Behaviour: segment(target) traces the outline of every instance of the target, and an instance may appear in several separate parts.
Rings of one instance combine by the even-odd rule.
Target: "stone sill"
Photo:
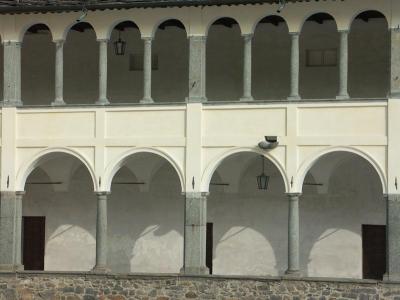
[[[245,106],[246,105],[265,105],[272,104],[270,105],[283,104],[302,104],[325,103],[354,103],[363,102],[374,103],[387,102],[389,98],[352,98],[343,100],[333,99],[303,99],[294,101],[285,99],[277,100],[264,100],[242,101],[234,100],[236,101],[221,101],[217,100],[202,102],[203,105],[208,106],[237,105]],[[169,102],[139,103],[111,103],[106,105],[90,104],[69,104],[57,106],[49,105],[29,105],[17,106],[18,109],[57,109],[82,108],[107,108],[130,107],[136,107],[179,106],[184,106],[189,102],[183,101],[179,102]],[[5,105],[0,101],[0,107],[13,107]],[[194,103],[193,101],[188,103]]]
[[[123,280],[124,279],[130,280],[134,279],[145,280],[169,279],[186,280],[213,280],[222,281],[227,280],[250,281],[258,281],[262,282],[277,281],[296,281],[330,283],[343,283],[375,285],[384,284],[400,284],[400,281],[385,281],[366,279],[344,278],[320,277],[305,277],[269,276],[216,275],[192,275],[161,273],[156,273],[152,274],[146,273],[101,273],[82,271],[4,271],[0,271],[0,277],[6,276],[19,278],[36,276],[43,277],[74,277],[74,276],[90,278],[103,278]]]

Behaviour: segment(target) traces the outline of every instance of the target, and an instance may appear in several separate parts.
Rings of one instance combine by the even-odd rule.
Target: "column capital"
[[[64,39],[55,39],[57,40],[53,40],[53,43],[57,45],[63,45],[64,44],[66,40]]]
[[[182,195],[186,197],[187,198],[205,198],[209,196],[209,192],[182,192]]]
[[[145,42],[152,42],[154,38],[152,37],[147,36],[145,37],[140,38]]]
[[[393,28],[389,28],[389,31],[396,33],[400,33],[400,27],[397,27]]]
[[[396,202],[400,202],[400,194],[394,194],[388,193],[390,194],[386,194],[382,195],[385,196],[383,197],[387,199],[387,201]]]
[[[202,36],[204,35],[192,35],[188,36],[188,39],[194,41],[205,42],[207,40],[207,36],[206,35]]]
[[[110,39],[104,38],[102,39],[97,39],[97,42],[102,43],[107,43],[111,40]]]
[[[103,197],[101,196],[105,197],[111,194],[111,192],[109,191],[99,191],[94,193],[96,194],[95,195],[98,197]]]
[[[254,34],[252,33],[244,33],[246,34],[242,34],[243,39],[246,41],[251,40],[253,38]]]
[[[289,32],[289,35],[293,36],[292,37],[292,38],[295,37],[299,37],[300,36],[300,32]]]
[[[288,192],[290,193],[286,193],[287,196],[291,198],[292,197],[299,197],[303,194],[299,192]]]
[[[16,196],[24,197],[22,196],[24,196],[26,192],[24,191],[17,191],[15,192]]]
[[[6,41],[2,41],[3,46],[11,46],[20,47],[22,46],[22,42],[21,41],[5,40]]]
[[[348,29],[341,29],[337,31],[339,32],[337,33],[344,34],[349,34],[350,30]]]

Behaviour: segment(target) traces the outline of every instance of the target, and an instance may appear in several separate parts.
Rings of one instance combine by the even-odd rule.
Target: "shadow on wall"
[[[184,201],[178,176],[172,166],[163,160],[152,155],[151,159],[161,160],[161,164],[153,165],[154,171],[149,178],[140,172],[143,168],[140,162],[132,162],[130,167],[122,167],[113,179],[112,192],[108,202],[109,220],[109,246],[108,257],[109,265],[112,271],[124,273],[133,272],[164,273],[178,273],[183,264]],[[147,161],[140,160],[145,166]],[[131,170],[136,170],[135,175]]]
[[[382,189],[379,177],[374,169],[367,161],[353,154],[341,152],[326,155],[319,160],[307,175],[305,179],[305,183],[319,183],[323,186],[304,186],[302,196],[300,200],[300,206],[301,268],[307,276],[362,278],[362,255],[361,232],[362,224],[385,224],[386,220],[385,213],[386,205],[383,199]],[[313,174],[322,174],[326,172],[330,173],[330,177],[313,176]],[[331,160],[336,160],[336,164],[328,165]],[[342,156],[338,161],[334,156]]]
[[[208,199],[208,222],[213,222],[214,234],[213,265],[214,274],[233,275],[282,275],[287,267],[287,219],[288,205],[285,194],[284,183],[278,170],[272,163],[265,159],[265,166],[266,174],[271,176],[268,191],[258,190],[256,176],[260,175],[262,166],[259,155],[248,153],[239,153],[227,158],[215,172],[211,181],[210,192]],[[214,183],[226,183],[230,186],[215,186]]]
[[[60,174],[62,169],[71,167],[70,158],[50,160],[41,167],[35,169],[27,179],[26,192],[23,204],[23,216],[46,216],[45,247],[45,270],[78,271],[88,271],[93,268],[95,261],[95,235],[96,213],[96,200],[93,190],[92,181],[88,171],[82,165],[72,174],[65,173],[60,175],[49,170],[44,171],[49,164],[53,168],[60,168]],[[51,182],[63,182],[60,184],[48,184]],[[42,183],[40,184],[29,184],[31,183]]]

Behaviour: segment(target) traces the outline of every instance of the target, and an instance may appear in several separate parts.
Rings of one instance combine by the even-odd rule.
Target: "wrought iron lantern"
[[[125,54],[126,44],[126,42],[121,39],[121,30],[119,30],[119,38],[114,43],[114,47],[115,55],[121,56]]]
[[[267,190],[268,188],[269,181],[270,177],[265,174],[265,160],[264,156],[261,156],[262,164],[262,172],[261,174],[257,176],[257,181],[258,189],[261,190]]]

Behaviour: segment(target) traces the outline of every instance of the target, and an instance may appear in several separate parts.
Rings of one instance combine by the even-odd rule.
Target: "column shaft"
[[[144,44],[143,70],[143,81],[144,96],[142,100],[139,102],[144,103],[152,103],[154,102],[151,96],[151,89],[152,83],[151,85],[152,75],[152,38],[143,38]]]
[[[0,209],[0,270],[18,270],[23,269],[21,262],[21,253],[22,249],[21,245],[22,223],[22,194],[18,194],[14,192],[1,192]]]
[[[63,97],[63,50],[64,42],[63,40],[59,40],[55,42],[56,55],[55,53],[55,99],[52,104],[53,105],[65,105],[65,103]]]
[[[340,70],[339,71],[339,93],[336,99],[349,99],[348,88],[348,31],[340,31],[340,62],[339,66]]]
[[[206,233],[207,211],[207,199],[205,195],[201,193],[186,193],[185,208],[185,223],[184,246],[184,263],[183,272],[186,274],[208,274],[209,271],[205,264],[206,256]]]
[[[392,98],[400,99],[400,30],[398,29],[391,29],[391,70],[390,91],[389,95],[391,99]]]
[[[289,205],[288,226],[288,268],[286,272],[287,275],[296,276],[300,275],[299,256],[299,198],[300,194],[288,194]]]
[[[21,93],[21,43],[13,41],[8,41],[4,43],[4,105],[13,106],[22,106]]]
[[[189,39],[189,95],[187,101],[190,102],[207,102],[206,95],[206,36],[190,36]]]
[[[245,34],[244,36],[243,34],[244,45],[244,49],[243,53],[244,57],[243,64],[243,97],[239,100],[244,101],[252,101],[253,99],[251,91],[252,87],[252,41],[253,35],[251,34]]]
[[[104,272],[108,271],[107,266],[107,246],[108,248],[107,239],[107,193],[97,193],[97,211],[96,234],[96,264],[93,271],[100,272]]]
[[[98,40],[99,44],[99,98],[96,104],[103,105],[109,104],[109,102],[107,98],[107,54],[108,40]]]
[[[299,33],[291,33],[291,70],[290,72],[291,76],[290,91],[290,95],[287,100],[300,100],[299,89],[299,37]]]

